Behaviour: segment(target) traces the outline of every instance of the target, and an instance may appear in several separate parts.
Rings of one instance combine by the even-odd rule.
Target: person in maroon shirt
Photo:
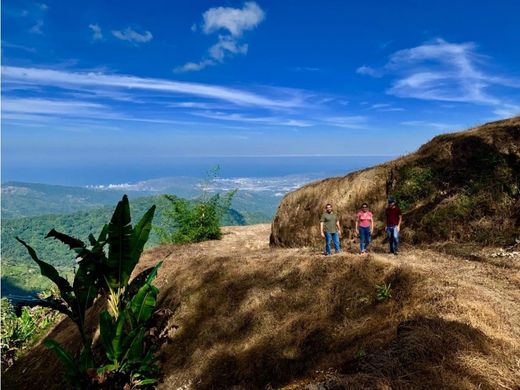
[[[388,236],[390,248],[390,252],[396,255],[398,254],[399,240],[399,236],[400,226],[402,222],[402,213],[400,209],[396,204],[394,197],[389,197],[388,202],[388,206],[385,211],[386,215],[386,229]]]

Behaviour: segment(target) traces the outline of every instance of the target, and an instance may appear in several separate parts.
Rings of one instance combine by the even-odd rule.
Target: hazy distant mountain
[[[2,219],[10,219],[52,214],[66,214],[113,205],[126,193],[131,198],[137,198],[149,195],[172,194],[188,199],[196,197],[201,193],[202,187],[211,192],[225,191],[238,188],[240,194],[235,198],[250,204],[254,208],[258,206],[265,214],[271,216],[274,212],[282,195],[312,180],[313,176],[297,175],[276,177],[258,178],[239,177],[235,178],[218,178],[206,183],[198,177],[170,177],[154,179],[133,183],[125,183],[83,187],[78,187],[20,182],[7,182],[2,185]],[[251,202],[252,197],[257,200]]]

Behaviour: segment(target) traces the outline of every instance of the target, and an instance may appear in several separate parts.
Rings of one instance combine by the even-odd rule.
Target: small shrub
[[[391,283],[383,283],[375,286],[376,290],[376,299],[380,302],[382,302],[392,297],[391,287]]]
[[[218,172],[218,166],[208,174],[211,177],[201,184],[202,190],[202,195],[197,199],[192,201],[184,199],[171,195],[165,195],[165,198],[170,202],[171,207],[164,211],[164,226],[155,228],[160,240],[164,244],[170,243],[179,244],[220,239],[222,235],[221,230],[221,221],[223,216],[229,209],[236,190],[229,191],[222,196],[219,194],[209,195],[209,189],[211,181],[214,180]]]

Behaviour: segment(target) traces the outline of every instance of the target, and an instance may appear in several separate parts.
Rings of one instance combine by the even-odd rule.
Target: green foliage
[[[78,266],[72,285],[51,265],[39,259],[33,248],[17,237],[18,241],[25,246],[31,257],[40,267],[41,274],[55,283],[59,290],[59,297],[35,300],[32,304],[52,308],[69,316],[77,325],[82,337],[83,349],[77,361],[58,344],[52,340],[46,340],[45,345],[54,351],[67,369],[66,377],[73,386],[80,388],[89,387],[93,380],[108,382],[114,378],[126,378],[136,386],[144,379],[149,383],[155,379],[149,376],[157,372],[153,350],[143,344],[147,322],[151,316],[155,307],[158,290],[151,284],[156,275],[160,262],[154,269],[145,271],[146,277],[141,274],[129,285],[129,278],[139,259],[150,234],[155,205],[148,210],[134,228],[131,224],[130,209],[126,194],[116,207],[109,224],[103,227],[97,239],[93,235],[89,235],[89,248],[83,241],[52,229],[46,237],[59,240],[75,252]],[[86,375],[96,367],[92,354],[91,335],[87,335],[84,327],[85,313],[100,293],[108,295],[109,312],[105,311],[100,315],[100,327],[102,344],[109,363],[103,362],[98,370],[102,378]],[[108,244],[108,255],[104,249]],[[138,358],[144,362],[139,364]]]
[[[100,314],[100,338],[104,348],[108,363],[98,369],[98,373],[103,376],[109,373],[122,372],[131,372],[131,379],[138,385],[145,383],[150,384],[155,382],[155,376],[158,370],[152,349],[144,350],[145,329],[155,309],[158,292],[157,288],[151,284],[157,274],[157,270],[161,264],[160,262],[150,273],[143,284],[136,293],[123,300],[120,310],[113,314],[106,310]]]
[[[391,287],[391,283],[383,283],[375,286],[376,290],[376,299],[380,302],[382,302],[392,297]]]
[[[17,358],[22,352],[35,343],[50,326],[56,322],[59,316],[56,312],[44,307],[22,307],[21,312],[18,316],[14,308],[7,298],[1,298],[0,325],[0,348],[2,359],[2,365],[3,369],[9,367]]]
[[[212,180],[214,180],[218,172],[218,166],[208,174],[209,178],[201,184],[202,192],[200,197],[194,201],[190,201],[171,195],[165,195],[165,197],[170,203],[170,207],[164,213],[166,223],[161,227],[155,227],[161,242],[162,243],[173,243],[178,244],[219,239],[221,238],[221,221],[224,215],[229,211],[233,198],[238,190],[233,190],[228,192],[222,196],[218,194],[209,195],[209,188]]]
[[[399,205],[399,207],[405,211],[409,210],[416,201],[429,195],[434,192],[436,188],[434,171],[430,167],[410,166],[406,166],[398,172],[399,179],[398,184],[393,194]]]

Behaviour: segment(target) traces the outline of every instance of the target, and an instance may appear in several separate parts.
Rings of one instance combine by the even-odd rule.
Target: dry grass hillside
[[[383,232],[383,219],[387,196],[394,195],[404,212],[402,235],[404,241],[414,243],[427,243],[443,241],[470,242],[505,245],[520,237],[520,117],[491,123],[462,132],[437,136],[414,153],[381,165],[352,173],[344,177],[332,178],[309,184],[286,195],[279,207],[272,226],[271,244],[275,246],[290,247],[321,245],[319,230],[319,219],[326,203],[332,203],[341,220],[344,236],[352,238],[356,213],[362,202],[368,202],[378,221],[376,225],[378,234]]]
[[[160,345],[159,356],[164,376],[159,388],[164,389],[444,389],[520,389],[520,256],[512,252],[509,256],[495,257],[483,250],[468,257],[460,257],[429,249],[405,250],[399,258],[382,253],[359,256],[347,253],[326,257],[309,248],[269,248],[270,227],[266,225],[226,228],[223,240],[180,246],[162,246],[146,252],[138,266],[142,269],[164,260],[156,284],[160,289],[159,306],[154,318],[153,331]],[[62,389],[62,369],[53,354],[38,344],[2,376],[2,389]],[[79,351],[79,338],[71,321],[65,320],[49,333],[69,349]],[[390,284],[390,296],[378,301],[376,285]],[[102,301],[89,314],[96,315]]]

